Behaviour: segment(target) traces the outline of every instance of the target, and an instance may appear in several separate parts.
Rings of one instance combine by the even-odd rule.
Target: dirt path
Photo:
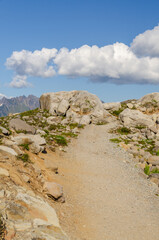
[[[69,236],[71,240],[153,240],[159,240],[159,198],[155,195],[157,188],[139,174],[139,170],[135,168],[128,154],[109,141],[110,135],[108,132],[111,124],[102,126],[89,126],[84,129],[77,139],[73,141],[63,156],[57,160],[60,173],[58,177],[59,182],[63,185],[66,197],[66,203],[57,207],[58,212],[61,219],[62,226]]]

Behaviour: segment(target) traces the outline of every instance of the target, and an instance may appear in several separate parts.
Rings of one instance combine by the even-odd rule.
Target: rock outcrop
[[[56,116],[62,116],[66,117],[68,121],[80,124],[85,124],[96,123],[100,121],[104,122],[105,121],[106,122],[111,115],[104,109],[104,106],[98,97],[86,91],[70,91],[72,92],[67,92],[47,93],[43,94],[40,98],[40,106],[43,111],[44,109],[48,110],[51,115]]]

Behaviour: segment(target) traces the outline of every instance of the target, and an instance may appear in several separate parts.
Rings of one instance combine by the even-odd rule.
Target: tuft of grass
[[[27,134],[27,131],[25,130],[16,130],[16,132],[17,134],[22,133]]]
[[[159,169],[157,168],[153,169],[150,173],[155,173],[159,174]]]
[[[85,125],[83,124],[79,124],[78,123],[77,128],[81,129],[84,129]]]
[[[44,128],[48,126],[49,124],[48,125],[47,121],[43,121],[45,122],[40,122],[38,126],[42,128]]]
[[[29,152],[29,144],[22,144],[20,145],[24,150],[28,150]]]
[[[66,127],[60,124],[51,124],[48,129],[49,131],[61,129],[67,128]]]
[[[53,138],[56,143],[61,146],[67,146],[67,141],[65,137],[60,135],[53,135]]]
[[[119,128],[116,130],[119,134],[126,135],[132,132],[131,131],[131,130],[125,127],[120,127],[122,128]]]
[[[67,137],[71,137],[74,138],[78,136],[78,135],[71,132],[66,132],[68,133],[64,132],[61,134]]]
[[[17,156],[17,159],[22,161],[26,163],[27,162],[31,162],[29,158],[29,155],[27,154],[21,154]]]
[[[74,123],[70,123],[69,125],[70,129],[72,129],[76,128],[76,127],[80,129],[81,127],[83,129],[85,125],[83,124]]]
[[[23,112],[24,113],[20,113],[20,116],[21,118],[25,116],[34,116],[35,115],[39,112],[39,108],[36,108],[36,109]]]
[[[74,129],[74,128],[78,127],[78,123],[71,123],[69,124],[70,128],[70,129]]]
[[[97,122],[96,125],[105,125],[109,122]]]
[[[145,164],[144,172],[146,175],[150,175],[150,169],[149,165]]]
[[[110,139],[111,142],[116,143],[120,143],[121,141],[121,140],[117,138],[114,138]]]
[[[155,141],[150,139],[147,139],[143,140],[143,139],[139,141],[138,142],[143,150],[144,148],[145,150],[146,151],[152,154],[152,155],[156,155],[159,154],[159,153],[155,151]]]
[[[131,141],[128,139],[122,139],[122,140],[125,144],[129,144]]]
[[[120,113],[125,109],[121,108],[119,110],[115,110],[111,112],[111,114],[117,117],[118,117]]]
[[[135,126],[135,128],[140,130],[143,129],[147,128],[143,125],[139,125]]]

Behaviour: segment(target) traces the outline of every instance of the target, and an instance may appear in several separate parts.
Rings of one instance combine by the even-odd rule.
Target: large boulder
[[[79,123],[84,122],[82,123],[88,124],[91,122],[96,123],[99,121],[106,121],[106,119],[109,114],[104,108],[103,104],[97,96],[86,91],[70,91],[72,92],[67,92],[47,93],[43,94],[40,98],[40,106],[42,110],[46,109],[47,110],[54,116],[66,116],[70,121]],[[89,116],[87,117],[82,118],[84,117],[83,116]]]
[[[136,103],[136,107],[141,110],[147,111],[148,112],[152,112],[159,109],[159,93],[157,92],[153,92],[155,93],[151,93],[146,95],[139,99]]]
[[[128,109],[126,109],[122,112],[120,113],[119,118],[124,125],[124,126],[129,127],[144,126],[149,128],[154,127],[155,127],[155,123],[149,115],[144,114],[138,110],[133,110],[126,108]]]
[[[14,119],[12,119],[9,123],[9,127],[15,130],[16,131],[21,131],[26,133],[35,134],[36,130],[34,127],[28,124],[24,121],[18,118]]]

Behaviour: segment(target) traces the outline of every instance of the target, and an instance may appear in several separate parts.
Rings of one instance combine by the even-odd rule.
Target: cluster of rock
[[[124,147],[128,152],[134,156],[134,159],[143,170],[148,169],[147,173],[149,178],[159,186],[159,93],[154,93],[146,95],[137,101],[133,100],[128,102],[121,103],[121,105],[113,103],[116,108],[114,109],[120,112],[117,119],[117,129],[113,131],[119,134],[119,138],[120,146]]]

